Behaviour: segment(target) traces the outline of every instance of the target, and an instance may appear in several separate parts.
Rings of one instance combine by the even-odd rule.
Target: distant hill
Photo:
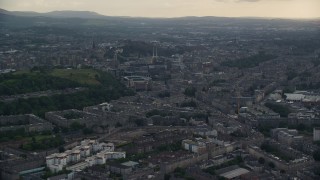
[[[9,11],[0,8],[0,25],[8,28],[31,27],[37,26],[66,27],[81,27],[90,26],[95,27],[116,28],[120,28],[125,31],[126,27],[130,27],[137,31],[137,28],[145,27],[150,28],[164,28],[173,27],[177,28],[198,27],[234,27],[256,28],[268,28],[272,27],[283,28],[287,26],[299,28],[312,27],[318,27],[319,21],[318,19],[303,20],[299,20],[272,18],[257,18],[251,17],[245,18],[219,17],[211,16],[201,17],[191,16],[187,17],[165,18],[128,17],[106,16],[90,11],[54,11],[45,13],[31,12]],[[119,32],[118,30],[114,32]]]
[[[0,14],[29,17],[37,17],[70,18],[74,18],[95,19],[106,19],[115,18],[120,19],[151,20],[151,21],[156,19],[158,20],[177,21],[175,20],[188,21],[199,21],[197,20],[206,21],[210,21],[215,20],[213,21],[238,20],[258,20],[256,21],[263,20],[276,20],[280,21],[285,20],[285,21],[289,20],[291,19],[274,18],[249,17],[240,17],[236,18],[230,17],[206,16],[200,16],[202,17],[194,16],[177,17],[169,18],[156,18],[140,17],[118,16],[108,16],[102,15],[98,13],[90,11],[78,11],[68,10],[58,11],[54,11],[43,13],[36,12],[30,11],[10,11],[3,9],[0,8]],[[315,21],[313,20],[319,21],[320,17],[319,18],[309,19]]]
[[[6,10],[0,8],[0,13],[3,14],[8,14],[10,12]]]
[[[41,13],[34,12],[30,11],[9,11],[2,9],[0,9],[0,14],[8,15],[19,16],[24,16],[28,17],[37,16],[41,16]]]
[[[32,17],[39,16],[43,16],[42,13],[40,13],[29,11],[8,11],[9,14],[7,15],[19,16]]]
[[[54,17],[71,18],[101,18],[106,17],[106,16],[98,14],[99,13],[88,11],[51,11],[53,12],[43,13],[46,16],[50,17]]]
[[[15,16],[34,17],[46,17],[65,18],[81,18],[98,19],[108,17],[95,12],[87,11],[54,11],[45,13],[41,13],[29,11],[9,11],[2,9],[0,9],[0,14],[11,15]]]

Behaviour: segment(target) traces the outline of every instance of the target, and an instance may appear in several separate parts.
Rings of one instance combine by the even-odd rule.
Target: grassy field
[[[25,141],[28,143],[23,144],[23,146],[21,148],[28,151],[33,151],[44,150],[52,148],[56,148],[65,143],[61,137],[62,136],[56,136],[54,137],[50,135],[37,135],[39,136],[34,136],[34,140],[31,136],[31,138],[26,138],[29,140]]]
[[[98,75],[99,75],[99,73],[92,69],[54,69],[54,70],[48,73],[48,75],[49,75],[70,80],[83,84],[94,85],[99,85],[100,83],[96,80],[95,76]],[[35,74],[27,70],[21,70],[23,71],[19,71],[12,73],[16,75],[27,74]]]
[[[27,74],[30,73],[30,70],[20,70],[13,73],[15,75]]]
[[[38,135],[34,136],[34,137],[36,141],[40,141],[51,138],[53,136],[51,135]],[[32,141],[32,137],[29,137],[25,139],[25,141],[30,142]]]
[[[92,69],[55,69],[49,74],[56,77],[58,77],[68,79],[82,84],[95,85],[101,84],[96,80],[95,76],[98,75],[99,75],[99,73]]]

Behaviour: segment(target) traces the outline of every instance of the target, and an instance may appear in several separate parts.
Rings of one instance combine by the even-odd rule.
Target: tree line
[[[51,90],[57,90],[69,88],[73,88],[81,86],[79,83],[70,80],[57,77],[51,76],[47,74],[37,73],[33,74],[29,73],[27,74],[4,74],[0,75],[0,95],[10,95],[21,94],[40,91]]]
[[[266,54],[262,52],[258,52],[260,53],[249,57],[242,58],[234,60],[228,61],[223,62],[221,65],[231,67],[236,67],[240,69],[250,68],[254,67],[259,66],[259,64],[276,58],[276,56],[274,55]]]

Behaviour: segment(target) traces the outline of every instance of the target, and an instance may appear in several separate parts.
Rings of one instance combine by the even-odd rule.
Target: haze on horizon
[[[212,16],[235,17],[262,17],[295,18],[320,18],[320,0],[0,0],[0,7],[7,10],[14,11],[27,11],[46,12],[59,10],[92,11],[109,16],[124,16],[147,17],[171,17],[194,16]]]

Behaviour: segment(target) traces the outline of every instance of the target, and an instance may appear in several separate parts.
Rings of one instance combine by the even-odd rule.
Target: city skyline
[[[1,8],[11,11],[24,11],[47,12],[59,10],[88,11],[93,11],[103,15],[112,16],[154,17],[172,17],[195,16],[211,16],[234,17],[248,17],[293,18],[320,18],[320,1],[316,0],[196,0],[134,0],[90,0],[70,0],[66,1],[58,0],[2,0],[0,3]]]

